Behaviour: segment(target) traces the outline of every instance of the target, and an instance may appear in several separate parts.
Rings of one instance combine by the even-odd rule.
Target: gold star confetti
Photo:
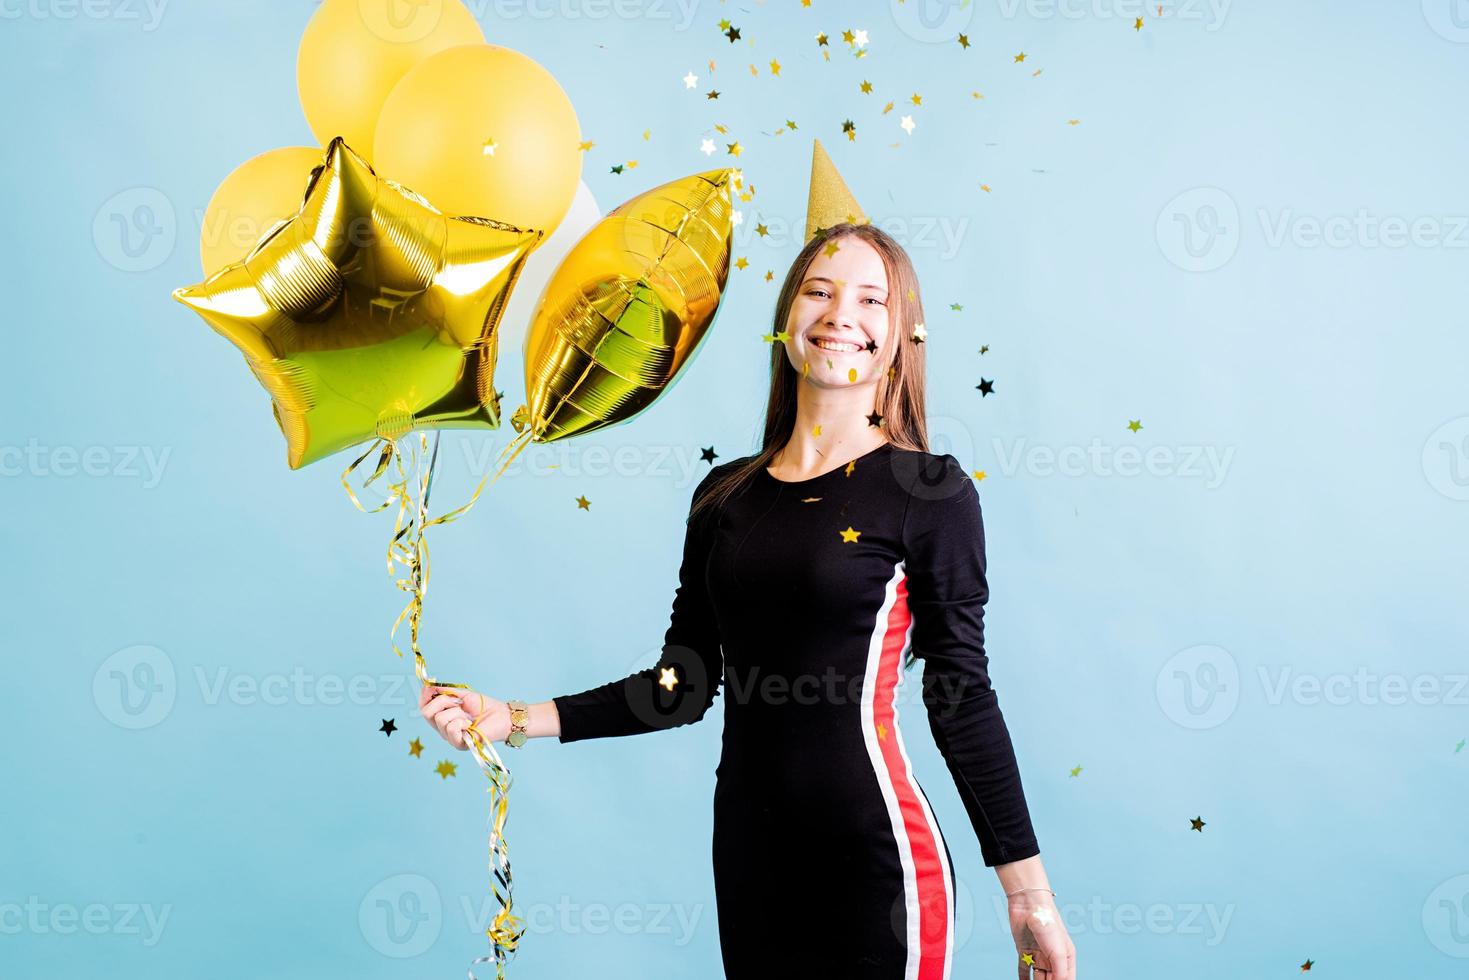
[[[793,131],[797,131],[797,124],[792,120],[787,119],[785,123],[786,127]]]
[[[593,141],[586,141],[578,143],[578,148],[581,151],[588,151],[592,149],[594,145]]]
[[[765,237],[769,234],[768,227],[762,223],[757,223],[756,230],[756,234],[761,237]]]
[[[962,304],[956,302],[949,305],[951,310],[957,312],[962,312]]]
[[[578,504],[579,509],[581,509],[589,511],[590,505],[591,502],[583,496],[579,496],[576,500]]]
[[[836,241],[829,241],[824,248],[825,256],[829,258],[835,255],[840,249],[840,247]]]
[[[870,81],[865,80],[859,85],[860,91],[864,94],[871,94],[873,87]]]
[[[992,189],[989,184],[980,183],[980,189],[986,193],[990,193]]]
[[[849,461],[845,468],[844,476],[850,477],[851,474],[855,469],[856,460],[854,459]]]
[[[1138,17],[1135,21],[1134,27],[1135,31],[1139,31],[1143,28],[1144,21],[1142,17]]]
[[[1014,63],[1020,63],[1025,61],[1026,56],[1023,51],[1014,56]]]
[[[457,766],[448,760],[443,760],[435,767],[435,772],[440,775],[444,780],[456,774]]]
[[[672,692],[677,683],[676,673],[673,668],[661,668],[661,672],[659,685],[665,687],[668,691]]]
[[[1034,955],[1028,952],[1022,955],[1021,960],[1027,966],[1034,966],[1035,962]]]
[[[750,73],[754,77],[758,77],[758,70],[752,62],[749,66]]]
[[[1071,770],[1070,771],[1070,776],[1073,778],[1078,777],[1082,770],[1082,766],[1078,765]]]
[[[847,118],[842,125],[842,130],[848,137],[850,141],[855,141],[855,125],[853,121]]]
[[[769,282],[773,280],[774,277],[773,270],[768,270],[764,277],[765,281]]]
[[[894,108],[895,103],[891,101],[887,102],[882,110],[882,114],[886,115],[888,113]]]
[[[1309,972],[1314,964],[1314,961],[1308,958],[1300,967],[1300,972]]]
[[[820,437],[821,433],[821,424],[814,424],[812,433],[813,437]]]
[[[770,62],[770,71],[773,76],[779,76],[781,68],[781,66],[777,59]]]
[[[849,29],[843,31],[842,38],[844,42],[850,45],[854,43],[855,39],[855,33]]]
[[[1190,821],[1192,829],[1201,833],[1205,823],[1199,816]]]
[[[774,340],[781,343],[785,343],[789,342],[791,338],[789,333],[784,328],[773,335]]]
[[[922,106],[922,98],[920,94],[914,93],[910,98],[911,103],[916,106]]]
[[[410,755],[414,757],[421,757],[423,746],[421,742],[418,738],[414,738],[409,744]]]
[[[1127,427],[1134,433],[1140,430],[1142,427],[1140,420],[1129,420]]]
[[[976,470],[971,473],[973,479],[977,481],[981,481],[986,478],[986,471],[980,470]]]
[[[645,129],[642,134],[643,141],[649,141],[651,134],[651,130]]]
[[[742,271],[749,266],[747,258],[740,256],[735,263],[736,267]]]
[[[630,160],[626,162],[627,169],[636,169],[638,165],[638,160]]]
[[[706,94],[706,100],[717,100],[720,96],[720,92],[717,90],[712,90]]]
[[[978,100],[984,100],[984,94],[976,90],[971,92],[971,98]]]
[[[483,145],[482,150],[483,155],[488,156],[494,156],[497,145],[493,139],[487,139]]]
[[[828,37],[824,32],[816,35],[816,42],[818,46],[828,46]]]
[[[844,543],[853,543],[857,542],[861,532],[854,530],[850,525],[847,529],[840,532],[842,538]]]
[[[727,145],[727,153],[736,157],[740,156],[743,150],[738,141],[736,141]]]

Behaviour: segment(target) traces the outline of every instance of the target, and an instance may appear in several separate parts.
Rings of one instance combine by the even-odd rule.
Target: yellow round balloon
[[[311,170],[323,162],[323,150],[315,147],[286,147],[265,152],[246,161],[229,174],[214,193],[207,205],[201,225],[200,254],[203,271],[206,277],[230,264],[241,261],[275,224],[292,216],[299,210]]]
[[[339,135],[362,157],[371,159],[378,115],[390,91],[409,70],[429,56],[453,46],[484,42],[482,29],[461,0],[425,0],[406,4],[399,0],[324,0],[309,22],[299,46],[297,68],[298,93],[308,123],[323,147]]]
[[[549,237],[566,214],[577,191],[581,171],[580,130],[574,107],[553,75],[530,57],[502,46],[483,44],[453,48],[431,56],[407,73],[390,94],[379,117],[373,152],[377,171],[415,191],[449,214],[494,217],[520,227],[540,229]]]

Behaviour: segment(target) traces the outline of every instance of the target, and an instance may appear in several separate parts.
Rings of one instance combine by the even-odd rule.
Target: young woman
[[[728,980],[827,977],[880,980],[948,980],[953,956],[955,883],[947,844],[925,794],[913,776],[899,728],[896,691],[907,667],[923,659],[922,696],[929,723],[978,837],[985,865],[994,867],[1007,898],[1023,979],[1073,980],[1075,952],[1049,889],[1008,732],[988,676],[981,615],[989,593],[978,490],[954,456],[927,453],[921,300],[911,261],[894,239],[869,224],[843,224],[817,232],[796,257],[778,297],[763,445],[757,454],[712,467],[694,493],[671,620],[658,665],[596,688],[517,709],[513,737],[510,705],[483,695],[424,689],[421,712],[452,745],[463,750],[468,726],[497,741],[552,735],[565,742],[662,730],[702,719],[722,687],[726,722],[715,790],[713,858],[722,956]]]

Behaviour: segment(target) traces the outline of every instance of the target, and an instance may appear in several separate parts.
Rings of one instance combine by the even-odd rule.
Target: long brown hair
[[[784,331],[796,295],[816,254],[833,241],[851,237],[867,242],[879,253],[885,268],[888,288],[889,340],[883,352],[886,374],[879,379],[875,406],[889,442],[897,447],[927,452],[925,365],[924,345],[912,339],[915,327],[925,321],[916,272],[907,253],[891,235],[870,224],[841,223],[817,232],[792,261],[780,290],[773,317],[773,335]],[[691,506],[690,521],[707,508],[719,508],[744,485],[770,464],[774,456],[787,444],[793,432],[797,411],[798,374],[788,358],[784,343],[770,344],[770,387],[766,405],[761,448],[748,461],[717,477]]]

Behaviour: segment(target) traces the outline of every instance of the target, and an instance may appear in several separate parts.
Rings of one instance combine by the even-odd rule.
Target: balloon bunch
[[[369,513],[398,505],[386,565],[409,599],[389,634],[395,653],[399,626],[409,623],[416,674],[425,685],[468,689],[431,678],[418,641],[429,574],[426,530],[461,517],[527,444],[571,437],[628,421],[654,403],[684,372],[713,325],[727,281],[739,171],[724,169],[687,176],[640,194],[602,217],[580,177],[582,146],[576,112],[553,76],[524,54],[488,43],[462,0],[410,5],[406,21],[398,0],[323,0],[301,39],[296,78],[305,116],[324,148],[286,147],[252,158],[229,175],[209,202],[200,235],[205,280],[173,293],[237,348],[269,396],[292,470],[370,440],[341,476],[352,504]],[[524,331],[525,402],[512,416],[517,434],[465,503],[435,518],[427,510],[437,455],[429,452],[425,430],[500,428],[500,393],[493,388],[502,323]],[[487,931],[499,979],[524,930],[512,910],[512,880],[504,835],[510,775],[490,742],[471,726],[469,745],[491,785],[490,868],[498,912]],[[387,476],[384,501],[369,510],[358,498],[350,478],[366,463],[372,466],[362,489]],[[520,301],[539,288],[535,305]]]

